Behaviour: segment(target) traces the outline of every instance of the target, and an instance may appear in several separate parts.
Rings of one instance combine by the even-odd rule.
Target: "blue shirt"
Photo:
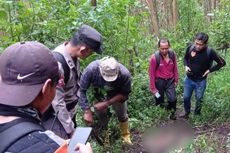
[[[121,64],[119,62],[119,68],[120,70],[118,76],[116,80],[112,82],[106,82],[103,78],[100,73],[99,66],[100,61],[98,60],[91,62],[85,69],[81,77],[80,82],[80,95],[79,104],[83,110],[89,109],[90,108],[87,97],[86,92],[90,85],[94,87],[95,88],[104,88],[110,98],[118,94],[121,94],[127,96],[131,91],[131,75],[127,68]]]

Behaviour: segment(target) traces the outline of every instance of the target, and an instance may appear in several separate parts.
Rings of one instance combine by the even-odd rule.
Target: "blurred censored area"
[[[183,148],[189,144],[193,138],[194,134],[194,132],[191,125],[185,121],[176,121],[163,127],[153,128],[146,130],[143,136],[143,140],[144,146],[147,151],[151,153],[163,153],[168,152],[173,149],[178,149]]]

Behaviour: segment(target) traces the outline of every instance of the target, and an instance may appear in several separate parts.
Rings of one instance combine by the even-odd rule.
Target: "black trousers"
[[[50,106],[48,110],[43,114],[41,120],[42,120],[42,124],[45,129],[53,131],[54,133],[64,139],[70,139],[71,137],[71,135],[67,133],[66,132],[63,126],[57,117],[57,114],[55,114],[52,106]],[[78,127],[77,126],[76,119],[76,113],[75,115],[72,119],[72,120],[74,124],[74,128]]]
[[[160,105],[160,106],[164,107],[164,95],[166,95],[168,103],[167,107],[165,107],[169,110],[177,111],[176,110],[176,104],[177,100],[176,93],[175,84],[175,80],[174,78],[166,79],[160,78],[156,78],[155,83],[155,85],[160,95],[161,95],[160,98],[156,98],[155,96],[156,105]]]

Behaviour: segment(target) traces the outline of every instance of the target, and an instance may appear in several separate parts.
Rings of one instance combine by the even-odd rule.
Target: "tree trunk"
[[[208,14],[212,13],[212,0],[207,0],[207,8],[208,6],[207,12]],[[212,16],[210,15],[208,15],[208,21],[211,22],[212,20]],[[206,15],[207,15],[207,14],[206,13]]]
[[[91,5],[96,7],[97,5],[97,0],[91,0]]]
[[[217,3],[217,0],[213,0],[213,8],[216,9],[217,8],[217,4],[216,6]]]
[[[156,0],[146,0],[147,4],[149,8],[151,19],[154,32],[157,37],[160,37],[159,26],[157,11]]]
[[[166,10],[167,14],[167,17],[169,25],[168,29],[171,30],[174,28],[173,16],[172,1],[173,0],[167,0],[167,12]]]
[[[207,0],[208,8],[208,13],[210,13],[212,9],[212,0]]]
[[[169,18],[170,11],[168,5],[168,0],[163,0],[163,12],[162,10],[163,18],[162,25],[165,26],[165,29],[169,30],[170,24],[170,16]]]
[[[208,21],[208,15],[207,17],[208,11],[207,0],[203,0],[203,8],[206,21],[207,19]]]
[[[176,26],[178,21],[179,16],[178,15],[178,9],[177,4],[177,0],[173,0],[172,4],[173,18],[173,22],[174,30],[176,30]]]

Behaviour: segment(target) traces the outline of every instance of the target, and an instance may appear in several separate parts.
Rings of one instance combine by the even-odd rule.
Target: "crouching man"
[[[81,107],[84,112],[84,119],[88,124],[92,124],[93,120],[93,116],[88,101],[86,93],[91,85],[94,91],[94,96],[96,100],[93,105],[95,110],[95,112],[99,119],[100,124],[104,128],[108,123],[107,109],[112,106],[120,123],[121,135],[124,144],[132,144],[130,137],[129,127],[128,122],[127,108],[127,104],[126,100],[128,99],[129,94],[131,91],[131,77],[130,73],[125,66],[119,63],[112,57],[106,57],[102,59],[94,61],[89,64],[84,71],[80,80],[80,99],[79,103]]]

